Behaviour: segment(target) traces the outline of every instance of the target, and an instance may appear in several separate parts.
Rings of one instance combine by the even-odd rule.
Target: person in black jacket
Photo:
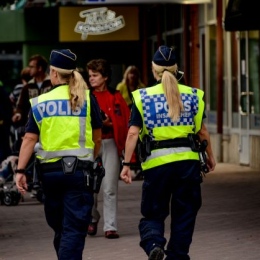
[[[46,58],[41,55],[37,54],[30,57],[28,66],[30,70],[30,75],[32,78],[22,89],[19,97],[17,102],[17,106],[14,114],[12,118],[12,122],[20,122],[24,127],[27,122],[30,109],[30,104],[29,100],[40,95],[49,91],[52,89],[52,85],[49,76],[47,72],[48,68],[48,62]]]

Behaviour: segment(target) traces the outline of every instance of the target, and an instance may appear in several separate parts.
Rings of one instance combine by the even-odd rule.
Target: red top
[[[110,119],[112,123],[112,127],[103,127],[102,132],[102,139],[114,138],[117,148],[119,156],[122,156],[122,152],[125,148],[125,143],[127,135],[128,129],[128,122],[130,118],[130,110],[122,96],[119,91],[114,92],[116,93],[111,93],[107,90],[102,92],[93,91],[93,93],[96,97],[99,105],[102,110],[107,114]]]

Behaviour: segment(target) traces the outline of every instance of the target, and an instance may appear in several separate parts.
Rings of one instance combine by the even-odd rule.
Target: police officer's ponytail
[[[177,70],[177,66],[176,64],[172,66],[167,67],[159,66],[152,62],[153,68],[156,73],[160,77],[161,81],[168,105],[169,109],[168,111],[168,115],[173,121],[177,121],[180,116],[180,114],[183,109],[183,105],[180,94],[178,86],[178,82],[175,76],[174,76]]]
[[[180,94],[178,86],[178,82],[175,76],[177,69],[176,58],[173,46],[170,48],[166,46],[160,46],[154,55],[152,63],[153,69],[158,76],[161,81],[168,105],[169,108],[168,113],[169,117],[174,121],[177,121],[180,116],[180,114],[183,109],[183,105]]]
[[[82,107],[84,103],[85,99],[85,90],[87,89],[87,85],[81,74],[76,70],[73,70],[69,81],[70,99],[72,110],[76,110],[78,106],[79,107]]]

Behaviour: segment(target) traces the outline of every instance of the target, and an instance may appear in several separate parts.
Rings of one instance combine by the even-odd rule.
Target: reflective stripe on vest
[[[86,100],[83,107],[79,108],[75,111],[71,110],[67,85],[63,85],[58,87],[47,93],[39,96],[30,100],[32,105],[32,111],[35,119],[40,131],[39,148],[36,155],[39,159],[50,162],[55,161],[63,156],[76,156],[84,160],[93,160],[94,143],[92,139],[92,130],[90,116],[90,105],[89,90],[86,90]]]
[[[170,139],[187,137],[188,133],[196,133],[200,130],[204,109],[203,95],[204,95],[203,91],[182,85],[179,85],[179,89],[184,108],[184,110],[181,114],[180,118],[174,123],[168,115],[168,107],[162,85],[161,83],[155,86],[134,91],[133,96],[137,107],[143,119],[143,128],[140,134],[141,141],[145,134],[149,134],[152,140],[156,140],[157,141]],[[191,152],[191,148],[181,147],[177,148],[159,149],[152,151],[152,155],[147,157],[146,161],[142,163],[143,170],[158,166],[170,162],[191,159],[199,160],[198,153]]]
[[[146,170],[157,166],[165,164],[170,162],[179,161],[190,159],[191,160],[199,160],[199,156],[197,152],[195,152],[191,151],[191,148],[185,147],[179,147],[177,148],[166,148],[154,150],[151,151],[151,155],[147,157],[146,161],[142,163],[142,170]]]

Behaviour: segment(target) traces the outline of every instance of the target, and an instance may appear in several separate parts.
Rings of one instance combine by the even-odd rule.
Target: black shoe
[[[149,256],[148,260],[163,260],[164,256],[164,252],[162,248],[158,247],[154,247],[151,251],[149,255]]]
[[[88,235],[93,236],[95,236],[97,232],[98,222],[91,222],[88,227]]]

